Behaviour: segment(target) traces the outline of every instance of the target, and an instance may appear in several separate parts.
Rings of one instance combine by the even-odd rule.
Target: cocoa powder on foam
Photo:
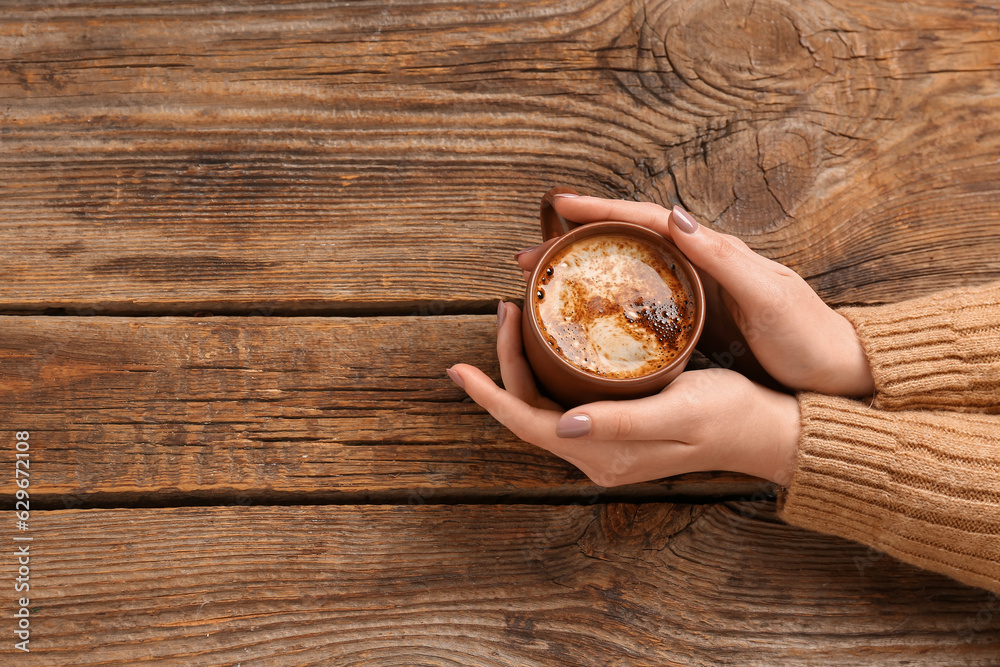
[[[609,234],[582,238],[557,253],[543,270],[535,287],[533,307],[544,338],[557,354],[580,369],[608,378],[633,378],[645,376],[669,364],[684,348],[693,325],[694,311],[691,290],[674,269],[673,259],[666,252],[643,240],[623,235]]]

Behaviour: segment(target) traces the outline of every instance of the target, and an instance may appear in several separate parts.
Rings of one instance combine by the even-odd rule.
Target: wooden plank
[[[495,316],[372,318],[157,318],[4,316],[0,318],[0,423],[6,431],[30,431],[34,499],[51,507],[238,502],[399,502],[408,503],[509,501],[593,502],[600,498],[687,498],[750,495],[762,489],[759,480],[727,473],[697,475],[604,491],[567,462],[518,439],[472,401],[444,375],[446,368],[460,361],[475,363],[499,379],[495,350]],[[16,488],[12,475],[0,480],[0,496],[10,498]],[[14,446],[0,448],[0,464],[13,468]]]
[[[7,1],[0,22],[0,267],[0,312],[94,313],[341,313],[488,312],[498,297],[519,299],[522,287],[511,253],[538,241],[536,200],[549,185],[566,184],[592,194],[683,204],[809,277],[822,296],[835,303],[889,301],[945,287],[1000,278],[1000,75],[1000,22],[994,5],[959,0],[907,5],[903,12],[895,1],[667,0],[527,0],[466,4],[442,2],[295,4],[199,0],[154,7],[103,0],[66,4]]]
[[[268,665],[337,664],[652,666],[657,665],[992,665],[1000,648],[1000,613],[998,597],[907,566],[852,543],[791,528],[776,520],[770,504],[737,503],[724,505],[490,506],[344,506],[83,510],[36,512],[30,518],[30,544],[29,655],[13,649],[11,612],[4,613],[5,636],[0,652],[4,665]],[[10,570],[15,557],[5,549],[4,568]]]

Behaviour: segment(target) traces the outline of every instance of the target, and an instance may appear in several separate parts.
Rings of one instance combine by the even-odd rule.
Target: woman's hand
[[[696,471],[725,470],[746,473],[784,484],[790,479],[799,437],[799,413],[797,399],[762,387],[732,371],[719,369],[685,372],[659,394],[638,400],[595,402],[564,413],[561,407],[539,393],[523,352],[519,309],[513,304],[499,304],[497,352],[506,392],[474,366],[459,364],[448,370],[448,375],[476,401],[520,438],[550,451],[578,467],[596,484],[607,487],[650,480]]]
[[[553,204],[561,216],[578,223],[607,220],[630,222],[643,225],[671,239],[699,269],[708,299],[705,330],[697,347],[722,366],[738,368],[751,377],[758,377],[757,365],[786,388],[846,396],[865,396],[875,391],[869,363],[852,324],[825,304],[803,279],[793,271],[754,252],[739,239],[701,226],[679,206],[670,211],[656,204],[567,195],[555,195]],[[518,254],[517,261],[526,272],[533,268],[544,250],[544,245]],[[743,343],[748,344],[753,355],[747,354]]]

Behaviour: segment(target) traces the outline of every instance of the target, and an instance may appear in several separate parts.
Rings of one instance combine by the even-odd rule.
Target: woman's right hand
[[[870,365],[851,322],[825,304],[800,275],[782,265],[756,254],[741,239],[703,227],[678,205],[671,211],[656,204],[561,194],[553,198],[555,208],[565,219],[579,223],[607,220],[630,222],[642,225],[671,239],[698,268],[708,299],[705,330],[697,347],[723,366],[737,368],[754,378],[757,365],[785,388],[845,396],[866,396],[875,391]],[[519,253],[516,259],[523,270],[530,271],[540,258],[545,245]],[[742,347],[746,342],[753,355]]]

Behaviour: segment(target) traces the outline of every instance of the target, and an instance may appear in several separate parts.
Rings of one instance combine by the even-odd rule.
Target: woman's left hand
[[[598,485],[608,487],[651,480],[696,471],[725,470],[744,473],[786,484],[792,474],[799,436],[799,410],[796,398],[763,387],[732,371],[716,369],[685,372],[661,392],[650,397],[624,401],[600,401],[566,411],[540,394],[522,349],[520,311],[513,303],[499,304],[497,349],[505,391],[477,368],[461,363],[448,370],[449,376],[477,402],[521,439],[543,448],[572,463]]]

